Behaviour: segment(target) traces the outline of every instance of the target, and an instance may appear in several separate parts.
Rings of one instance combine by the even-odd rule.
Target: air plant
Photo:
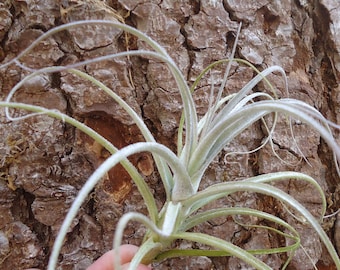
[[[111,156],[100,165],[83,186],[68,212],[54,244],[48,267],[49,270],[55,269],[59,253],[68,230],[79,209],[95,186],[108,171],[120,162],[134,181],[147,207],[148,215],[132,212],[124,214],[119,221],[115,233],[113,246],[118,254],[125,226],[132,220],[140,222],[148,229],[141,246],[131,263],[130,269],[134,269],[141,263],[149,264],[154,261],[177,256],[235,256],[257,269],[271,269],[255,255],[281,253],[288,253],[288,258],[282,268],[286,268],[297,249],[301,246],[299,234],[290,224],[278,217],[258,210],[242,207],[223,207],[203,211],[204,206],[218,199],[240,191],[258,193],[273,197],[279,201],[312,227],[318,234],[339,270],[340,260],[330,240],[320,225],[326,210],[326,200],[322,189],[312,177],[301,173],[289,171],[265,174],[236,181],[217,183],[199,191],[199,186],[209,165],[228,143],[254,123],[261,120],[269,130],[266,142],[271,142],[271,136],[277,120],[276,115],[280,113],[306,123],[319,132],[339,159],[340,150],[334,139],[330,130],[331,123],[324,118],[316,109],[301,101],[288,98],[277,99],[273,88],[266,78],[270,73],[277,72],[281,74],[287,88],[286,75],[280,66],[272,66],[260,72],[255,67],[243,60],[234,58],[236,41],[230,59],[218,61],[205,69],[190,88],[181,72],[163,47],[143,33],[129,26],[111,21],[95,20],[74,22],[59,26],[45,33],[15,58],[1,67],[15,63],[27,69],[20,61],[21,57],[29,52],[42,40],[60,31],[83,25],[96,24],[116,27],[136,36],[148,44],[153,51],[139,50],[122,52],[93,59],[66,66],[55,66],[34,70],[13,88],[6,100],[0,102],[0,106],[4,106],[8,120],[20,120],[38,114],[45,114],[61,120],[74,126],[90,136],[110,152]],[[169,148],[157,142],[141,117],[121,98],[101,82],[76,68],[86,64],[104,60],[135,55],[150,58],[155,58],[164,62],[172,73],[182,99],[183,112],[178,131],[177,153],[172,152]],[[129,114],[144,136],[145,142],[134,143],[119,150],[107,140],[89,127],[69,116],[55,110],[11,101],[15,92],[29,80],[37,75],[61,71],[69,72],[91,82],[111,97]],[[279,234],[293,243],[287,246],[252,250],[245,250],[229,242],[207,234],[190,231],[193,227],[215,218],[237,215],[254,216],[278,225],[282,230],[272,227],[261,227]],[[135,153],[149,151],[153,157],[166,193],[166,200],[160,210],[157,209],[155,199],[143,178],[127,158]],[[304,206],[288,194],[272,185],[276,181],[289,180],[302,180],[312,184],[319,193],[322,201],[322,212],[319,218],[314,217]],[[199,121],[192,94],[201,79],[211,68],[222,63],[227,63],[224,79],[214,99],[214,85],[211,91],[211,102],[205,115]],[[222,93],[227,81],[233,60],[251,66],[258,74],[237,93],[224,97]],[[172,243],[179,239],[195,242],[211,247],[211,250],[190,250],[172,249]],[[262,80],[273,89],[273,95],[263,92],[252,92],[253,88]],[[22,109],[34,112],[17,118],[11,115],[10,108]],[[267,127],[264,117],[274,114],[274,123],[271,128]],[[120,269],[119,260],[115,260],[115,269]]]

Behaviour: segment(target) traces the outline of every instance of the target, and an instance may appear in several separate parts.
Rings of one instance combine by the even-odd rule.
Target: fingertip
[[[87,270],[113,270],[113,266],[115,261],[115,252],[114,250],[110,250],[104,254],[90,266]],[[123,265],[129,263],[132,259],[138,250],[138,247],[133,245],[127,244],[125,244],[119,247],[119,253],[120,263]],[[139,270],[145,270],[143,269],[145,268],[141,269]]]

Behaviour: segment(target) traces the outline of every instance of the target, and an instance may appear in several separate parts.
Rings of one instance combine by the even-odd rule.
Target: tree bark
[[[340,123],[339,83],[340,77],[340,5],[334,0],[286,0],[282,1],[220,0],[213,4],[209,1],[135,0],[62,0],[8,0],[0,3],[0,60],[3,64],[16,56],[44,32],[60,24],[85,19],[107,19],[126,23],[139,29],[164,46],[191,85],[205,67],[213,62],[230,56],[238,24],[243,22],[236,55],[247,60],[261,70],[272,65],[282,66],[288,75],[289,93],[285,92],[280,74],[268,76],[281,97],[292,97],[306,102],[322,112],[331,122]],[[63,122],[41,115],[19,121],[9,122],[1,109],[0,119],[0,269],[46,268],[52,245],[67,211],[79,190],[93,171],[109,154],[84,134]],[[331,153],[317,132],[298,121],[293,122],[295,144],[283,118],[273,136],[274,150],[286,163],[277,158],[269,145],[252,154],[226,155],[231,152],[242,152],[255,149],[266,136],[265,128],[260,123],[247,130],[223,150],[204,176],[202,187],[223,181],[231,181],[259,174],[284,170],[302,171],[315,178],[326,192],[329,202],[328,215],[339,209],[338,180]],[[141,57],[129,57],[85,65],[82,69],[101,81],[124,99],[145,121],[157,140],[175,150],[174,142],[181,112],[181,100],[174,80],[164,64]],[[58,269],[85,269],[92,261],[111,248],[116,224],[122,214],[131,211],[146,213],[141,196],[122,167],[117,166],[102,180],[82,207],[63,246]],[[127,114],[105,94],[92,85],[66,72],[59,72],[34,78],[18,91],[13,100],[54,108],[78,119],[95,129],[119,148],[142,140],[142,136]],[[91,25],[58,33],[46,39],[21,59],[23,64],[33,69],[56,65],[65,65],[120,51],[148,48],[142,42],[120,30]],[[283,218],[295,226],[301,235],[304,249],[319,267],[333,267],[315,232],[307,226],[295,221],[279,203],[257,194],[243,193],[219,200],[212,207],[231,205],[255,207]],[[271,235],[268,231],[251,229],[239,224],[264,224],[248,217],[239,217],[238,224],[226,218],[199,225],[196,230],[216,235],[248,249],[285,244],[283,239]],[[201,257],[169,260],[153,266],[156,269],[246,269],[244,263],[236,259]],[[160,206],[164,201],[164,190],[149,153],[132,156],[131,161],[137,166],[151,187]],[[277,185],[292,195],[314,213],[318,213],[321,202],[315,190],[304,183],[291,181]],[[221,66],[203,78],[193,95],[200,117],[207,109],[211,84],[218,86],[222,80],[225,67]],[[0,70],[0,98],[4,101],[10,90],[30,72],[14,64]],[[224,94],[237,93],[255,74],[251,68],[235,63]],[[324,220],[324,226],[336,247],[340,249],[340,223],[337,215]],[[145,228],[132,221],[125,231],[125,242],[140,245]],[[313,269],[312,263],[303,250],[299,248],[288,269]],[[260,257],[274,269],[279,269],[286,258],[277,254]],[[177,246],[202,248],[199,244],[180,242]],[[256,90],[268,90],[265,85],[259,85]],[[17,115],[24,113],[16,110]]]

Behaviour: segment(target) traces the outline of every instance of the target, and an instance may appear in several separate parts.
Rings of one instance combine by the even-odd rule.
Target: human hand
[[[89,270],[115,270],[114,267],[114,260],[115,256],[114,254],[114,250],[110,250],[103,255],[96,261],[90,266],[86,269]],[[127,245],[122,245],[120,248],[120,257],[122,268],[123,270],[128,268],[129,264],[136,253],[138,249],[138,247],[133,245],[125,244]],[[139,265],[136,270],[151,270],[151,267],[143,265]],[[25,269],[28,270],[40,270],[36,268],[31,268],[29,269]]]
[[[114,266],[114,261],[115,257],[114,254],[114,250],[110,250],[103,255],[96,261],[90,266],[86,269],[89,270],[115,270],[113,264]],[[127,245],[122,245],[120,248],[120,258],[122,266],[122,269],[127,269],[133,257],[136,253],[139,247],[132,245],[125,244]],[[150,270],[151,268],[147,266],[143,265],[139,265],[136,270]]]

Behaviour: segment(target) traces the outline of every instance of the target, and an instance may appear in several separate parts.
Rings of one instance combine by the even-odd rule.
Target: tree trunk
[[[16,56],[44,32],[63,23],[87,19],[105,19],[124,22],[139,29],[164,46],[191,85],[205,67],[213,62],[230,56],[238,25],[243,23],[235,56],[248,60],[260,70],[272,65],[280,65],[288,75],[289,93],[285,92],[282,77],[278,74],[268,76],[279,96],[297,98],[313,106],[334,123],[340,123],[339,83],[340,73],[340,6],[336,0],[274,0],[232,0],[204,1],[86,0],[73,1],[63,0],[5,0],[0,5],[0,60],[3,64]],[[52,245],[67,211],[79,190],[93,171],[109,154],[84,134],[61,121],[40,115],[18,121],[8,121],[1,109],[0,119],[0,269],[46,268]],[[328,215],[339,209],[338,180],[331,153],[317,132],[298,121],[292,122],[296,145],[283,118],[273,135],[274,149],[283,162],[275,155],[269,145],[254,153],[227,155],[232,152],[245,152],[256,148],[266,136],[265,127],[260,123],[247,130],[223,150],[204,176],[202,187],[224,181],[231,181],[255,175],[282,170],[293,170],[303,172],[315,178],[325,191],[329,200]],[[174,80],[164,64],[144,57],[132,57],[104,61],[84,66],[83,70],[97,78],[119,95],[143,118],[158,141],[175,150],[174,142],[181,111],[181,100]],[[143,139],[141,134],[126,113],[104,93],[91,84],[65,72],[39,75],[20,88],[13,100],[57,109],[91,126],[119,148]],[[102,180],[82,207],[63,246],[58,269],[85,269],[92,261],[111,248],[116,224],[122,214],[130,211],[147,212],[136,187],[122,167],[117,166]],[[37,45],[30,53],[19,60],[32,70],[54,65],[65,65],[120,51],[146,48],[144,43],[120,30],[98,26],[84,26],[55,34]],[[307,226],[294,220],[278,202],[258,194],[242,193],[218,201],[212,206],[233,205],[253,207],[281,217],[295,225],[302,237],[303,250],[299,248],[288,269],[313,269],[312,261],[320,267],[332,267],[330,259],[314,231]],[[284,244],[280,238],[265,230],[258,230],[240,225],[262,223],[247,217],[238,217],[238,224],[228,218],[220,219],[198,226],[195,230],[215,235],[249,249]],[[250,269],[237,259],[199,257],[168,260],[153,266],[159,269]],[[142,153],[131,158],[151,187],[160,206],[165,200],[162,185],[149,153]],[[320,198],[311,186],[299,182],[285,182],[277,185],[301,202],[314,214],[320,211]],[[225,66],[220,66],[203,79],[193,94],[199,115],[203,115],[209,104],[210,86],[221,84]],[[0,96],[3,101],[11,89],[31,71],[13,64],[0,70]],[[235,63],[224,94],[238,92],[255,74],[250,67]],[[146,229],[138,223],[130,222],[125,232],[124,242],[139,245]],[[340,248],[340,223],[335,215],[324,220],[324,226],[337,248]],[[283,253],[260,257],[274,269],[280,269],[286,258]],[[178,242],[177,246],[201,248],[199,244]],[[267,87],[260,84],[255,90],[261,91]]]

